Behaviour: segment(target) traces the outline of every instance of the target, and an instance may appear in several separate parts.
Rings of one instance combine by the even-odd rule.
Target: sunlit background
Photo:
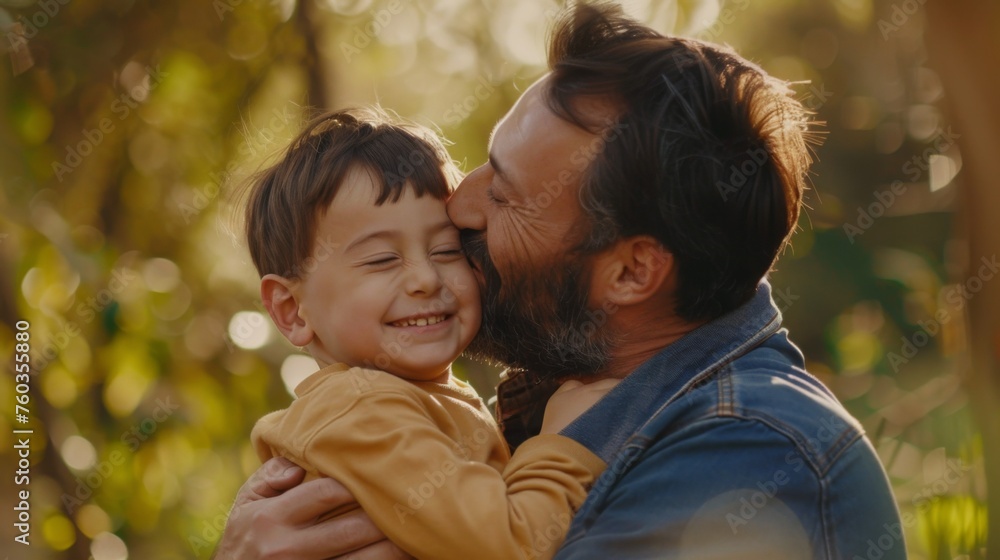
[[[10,367],[0,382],[0,549],[16,558],[123,560],[208,557],[238,487],[259,466],[248,437],[255,419],[290,402],[291,388],[316,367],[278,334],[257,299],[257,278],[233,221],[233,187],[294,135],[309,107],[339,108],[377,102],[444,133],[454,157],[469,171],[484,160],[489,129],[544,69],[545,33],[559,4],[536,0],[280,0],[89,1],[85,0],[0,0],[0,51],[7,54],[0,73],[0,354]],[[998,418],[1000,281],[992,281],[1000,232],[986,217],[997,214],[997,110],[981,97],[997,90],[1000,19],[988,2],[924,0],[690,0],[624,2],[627,11],[661,31],[728,43],[781,79],[795,81],[798,97],[827,125],[800,229],[773,278],[777,302],[810,367],[863,423],[887,468],[902,512],[907,545],[914,559],[984,558],[987,529],[987,473],[1000,472]],[[31,428],[31,547],[13,542],[16,464],[14,429]],[[14,343],[18,320],[30,321],[32,377],[29,425],[15,423]],[[497,372],[463,361],[458,370],[488,396]]]

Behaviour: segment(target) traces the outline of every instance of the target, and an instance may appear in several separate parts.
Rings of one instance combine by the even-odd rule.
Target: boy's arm
[[[573,514],[585,498],[588,487],[604,469],[604,463],[578,443],[559,435],[545,435],[530,439],[519,448],[502,474],[486,464],[468,459],[468,448],[499,443],[494,429],[485,424],[462,445],[457,445],[432,421],[432,413],[416,396],[394,391],[370,391],[355,403],[355,413],[341,415],[318,430],[308,443],[304,459],[321,473],[338,480],[354,493],[363,508],[389,539],[414,556],[441,559],[482,559],[551,558],[563,538]]]

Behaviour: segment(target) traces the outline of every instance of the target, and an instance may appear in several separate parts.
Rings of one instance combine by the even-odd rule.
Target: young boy
[[[528,439],[511,455],[491,415],[470,386],[451,375],[451,364],[475,336],[481,320],[478,286],[460,245],[458,232],[446,214],[445,203],[459,176],[438,138],[430,130],[396,121],[377,111],[351,111],[324,115],[310,123],[276,164],[255,180],[246,212],[248,245],[261,279],[261,298],[278,329],[296,346],[305,347],[322,368],[295,388],[297,398],[288,409],[266,415],[253,429],[252,440],[262,461],[280,454],[305,468],[310,476],[331,476],[345,485],[388,538],[417,559],[551,558],[561,542],[572,516],[606,465],[585,447],[557,433],[603,395],[608,389],[572,390],[569,383],[549,401],[541,435]]]

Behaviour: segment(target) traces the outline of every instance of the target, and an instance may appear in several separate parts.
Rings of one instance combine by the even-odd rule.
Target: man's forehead
[[[621,111],[619,105],[613,98],[602,95],[591,95],[574,97],[570,102],[573,107],[574,117],[582,120],[584,127],[557,114],[550,106],[545,94],[551,82],[551,74],[545,74],[529,86],[509,111],[498,122],[490,133],[488,146],[492,146],[497,134],[502,130],[503,135],[516,142],[525,141],[524,119],[533,112],[536,116],[541,113],[588,134],[595,134],[609,127],[614,127]],[[543,119],[549,121],[545,126],[554,124],[550,119]],[[534,124],[540,124],[536,117]]]
[[[548,76],[548,73],[531,84],[519,98],[515,104],[497,123],[493,128],[489,137],[488,146],[492,146],[499,129],[504,128],[504,134],[510,135],[514,135],[513,140],[520,142],[524,140],[524,133],[519,120],[515,115],[523,113],[529,106],[536,105],[544,102],[543,96],[544,84]]]

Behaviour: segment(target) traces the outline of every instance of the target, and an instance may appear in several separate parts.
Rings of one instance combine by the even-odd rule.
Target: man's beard
[[[589,282],[583,258],[570,256],[535,270],[510,271],[508,280],[503,281],[490,257],[484,233],[468,230],[462,230],[462,244],[468,257],[482,273],[486,285],[481,288],[482,308],[482,326],[465,353],[473,359],[502,364],[516,370],[527,370],[539,375],[551,378],[586,377],[595,374],[608,364],[614,338],[603,310],[590,311],[588,307]]]

